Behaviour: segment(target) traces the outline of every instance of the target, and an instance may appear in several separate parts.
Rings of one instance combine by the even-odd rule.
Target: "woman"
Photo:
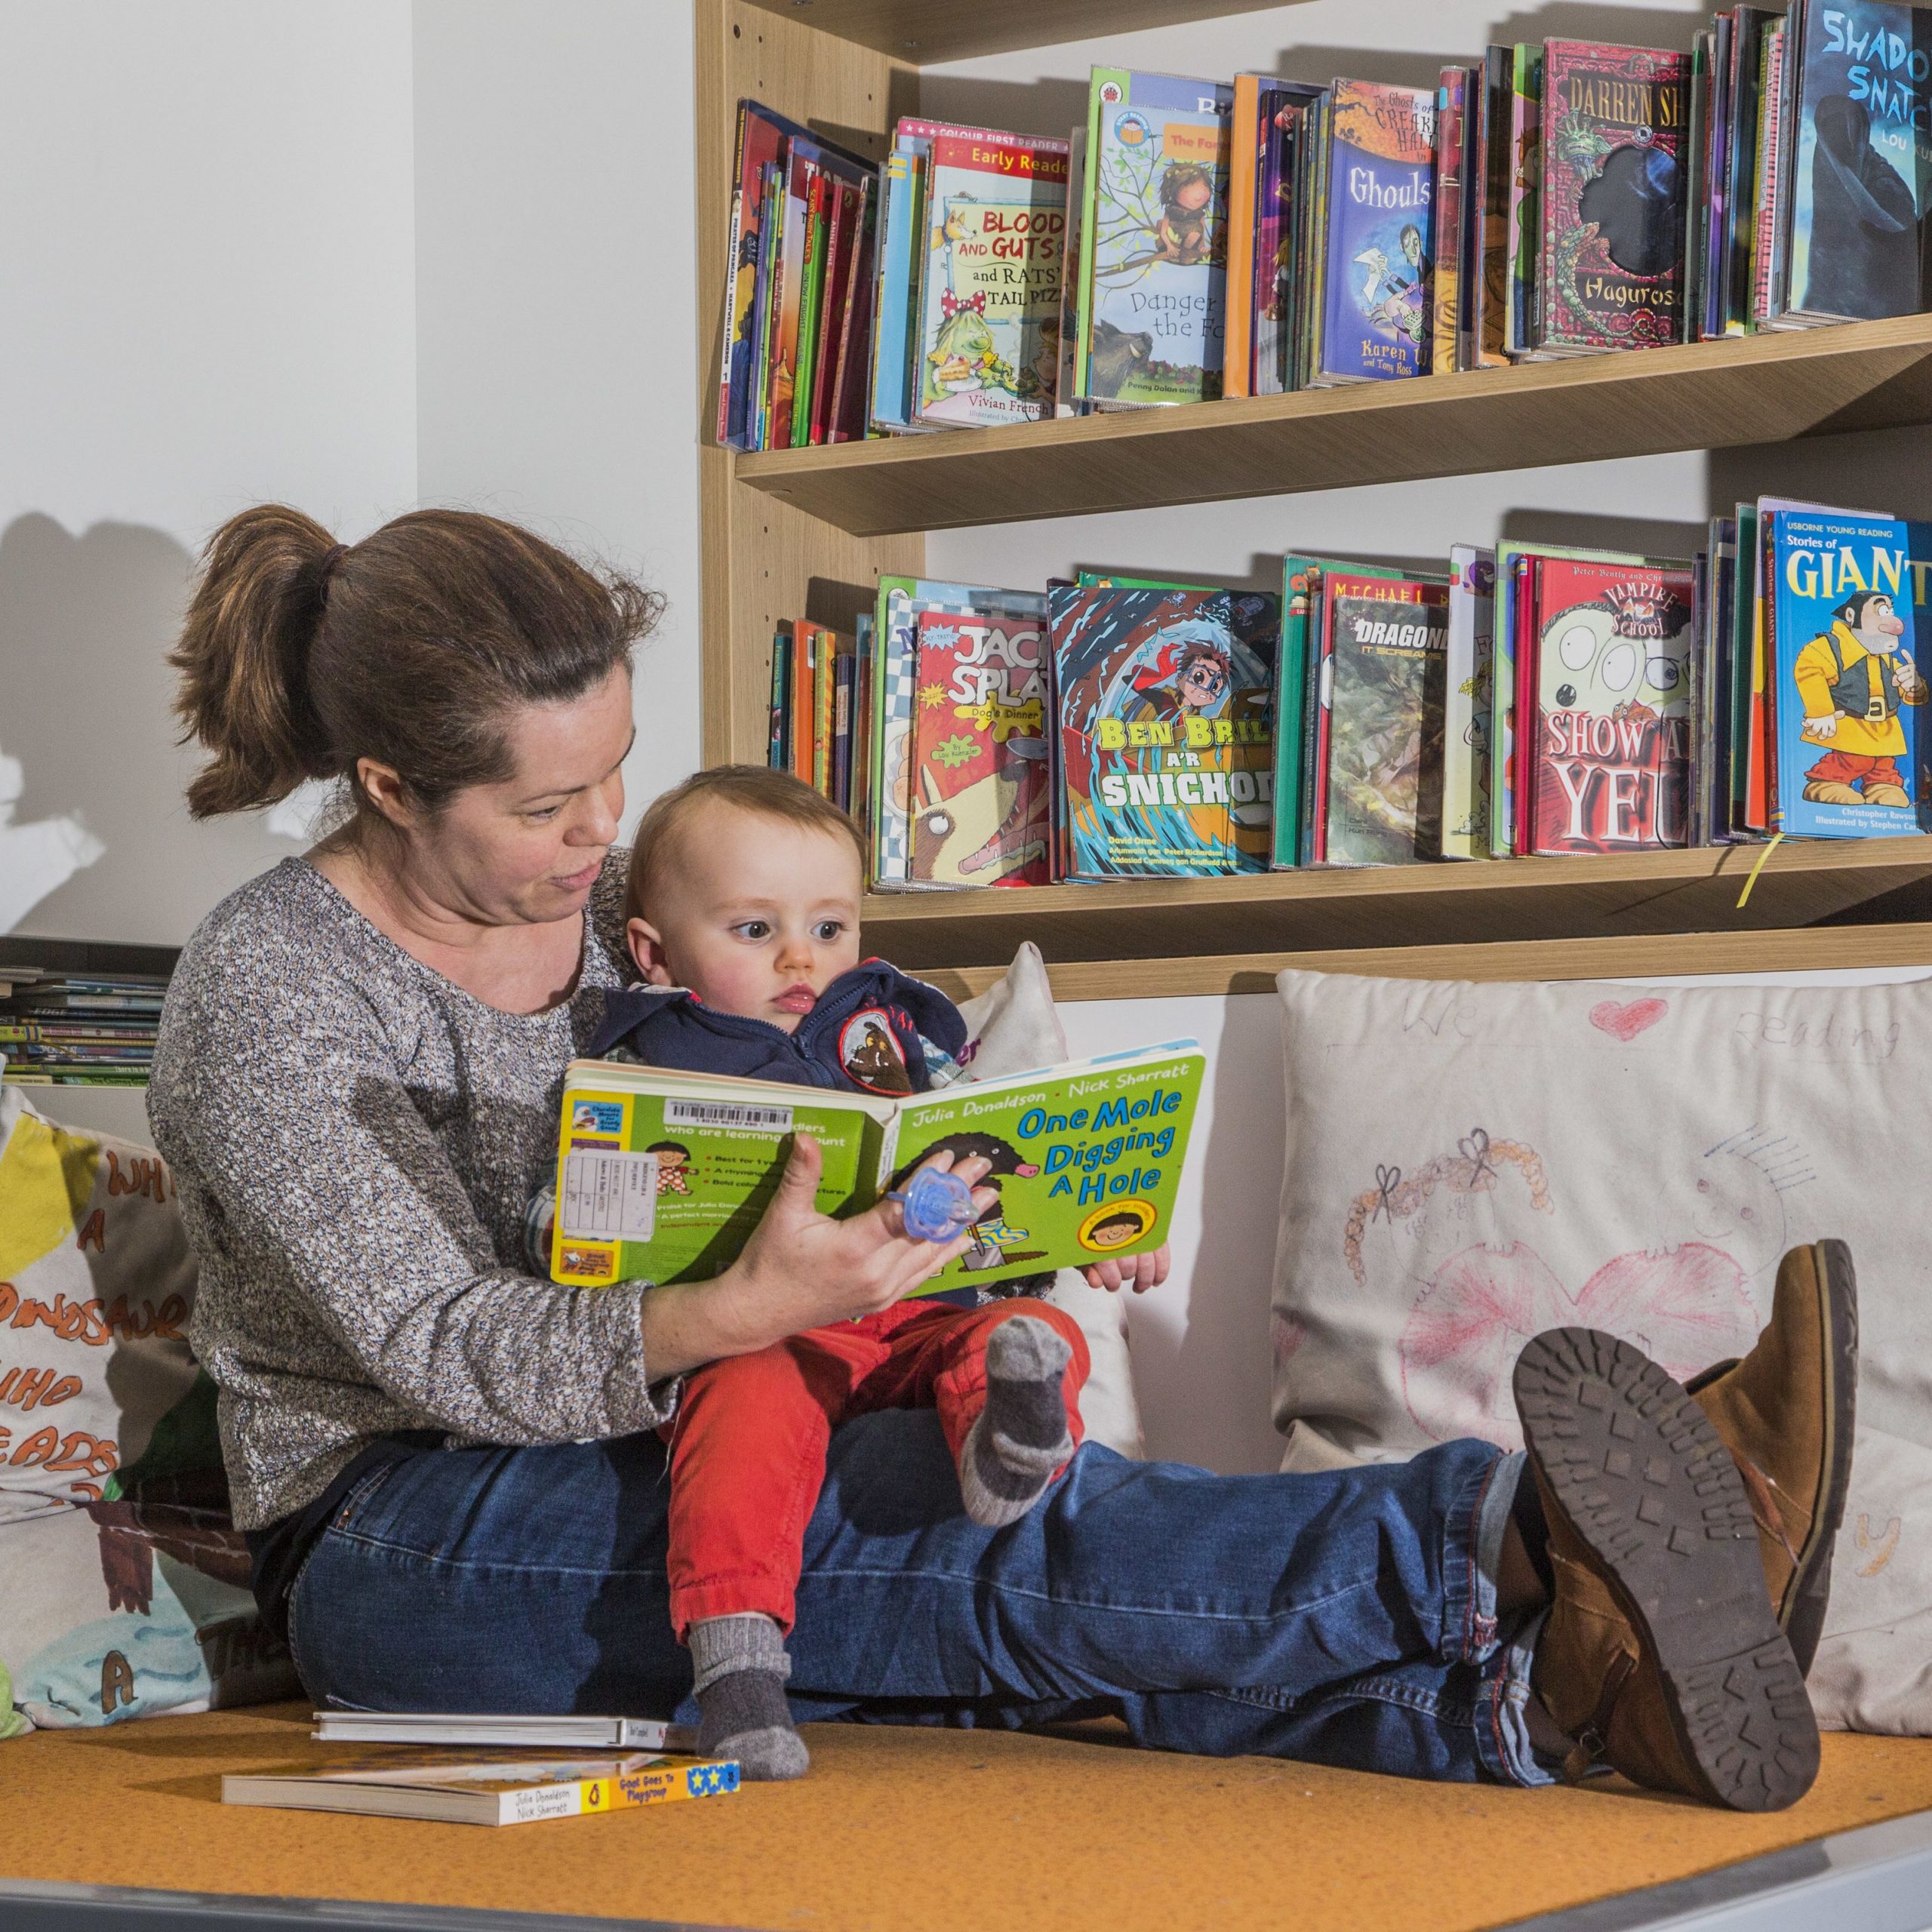
[[[812,1211],[815,1149],[800,1140],[777,1198],[740,1260],[712,1281],[575,1290],[528,1271],[525,1211],[552,1168],[560,1075],[619,981],[620,767],[632,740],[631,653],[656,601],[492,518],[441,511],[404,516],[350,549],[293,510],[266,506],[238,516],[212,539],[177,653],[182,716],[213,755],[189,792],[197,816],[262,807],[310,777],[341,781],[353,808],[341,831],[224,901],[186,949],[165,1011],[149,1107],[202,1264],[194,1343],[216,1382],[237,1520],[251,1535],[257,1593],[318,1700],[386,1709],[668,1712],[692,1682],[666,1613],[663,1446],[685,1371],[903,1297],[951,1254],[905,1236],[891,1203],[841,1223]],[[1005,1724],[1115,1711],[1143,1743],[1209,1752],[1266,1752],[1421,1776],[1537,1783],[1601,1758],[1648,1783],[1752,1808],[1791,1801],[1816,1767],[1816,1736],[1779,1614],[1804,1626],[1820,1595],[1844,1485],[1828,1423],[1844,1409],[1848,1272],[1807,1250],[1788,1266],[1766,1340],[1695,1402],[1633,1352],[1576,1330],[1532,1343],[1518,1374],[1531,1463],[1473,1441],[1444,1444],[1406,1463],[1317,1476],[1225,1478],[1088,1450],[1021,1524],[987,1532],[968,1521],[931,1414],[875,1415],[841,1429],[807,1541],[790,1689],[798,1715]],[[1716,1433],[1804,1512],[1766,1525],[1763,1571],[1743,1481]],[[1729,1703],[1704,1694],[1712,1671],[1735,1682]]]

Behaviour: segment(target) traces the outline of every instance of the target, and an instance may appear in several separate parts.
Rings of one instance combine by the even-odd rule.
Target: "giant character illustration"
[[[1803,647],[1792,671],[1805,715],[1801,737],[1823,749],[1823,755],[1807,772],[1803,796],[1817,802],[1910,809],[1909,774],[1898,763],[1908,749],[1900,709],[1924,703],[1927,685],[1900,642],[1906,626],[1887,592],[1856,592],[1833,611],[1830,628]]]

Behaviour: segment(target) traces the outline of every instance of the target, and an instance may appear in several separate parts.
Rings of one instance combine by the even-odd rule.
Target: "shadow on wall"
[[[153,528],[102,523],[75,537],[52,518],[34,513],[17,519],[0,538],[0,756],[19,761],[22,781],[8,823],[6,772],[0,768],[0,824],[7,832],[48,823],[69,828],[59,835],[35,832],[18,851],[30,857],[57,836],[98,852],[29,906],[20,906],[0,928],[41,936],[178,943],[220,897],[291,851],[250,819],[192,824],[183,797],[198,755],[175,744],[171,674],[165,660],[177,632],[194,560],[174,538]]]

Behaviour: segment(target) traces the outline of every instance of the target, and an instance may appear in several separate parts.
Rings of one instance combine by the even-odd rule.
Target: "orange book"
[[[1230,132],[1224,342],[1222,389],[1223,397],[1247,396],[1251,393],[1257,179],[1258,170],[1260,75],[1243,74],[1235,76]]]

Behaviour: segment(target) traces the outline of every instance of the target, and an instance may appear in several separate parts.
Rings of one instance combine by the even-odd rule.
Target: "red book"
[[[1518,734],[1533,747],[1533,850],[1544,854],[1681,848],[1687,841],[1690,795],[1689,682],[1694,580],[1690,570],[1638,562],[1593,562],[1552,558],[1539,560],[1535,729]]]
[[[1533,735],[1524,726],[1535,715],[1537,616],[1540,558],[1523,556],[1515,563],[1518,580],[1513,609],[1516,731],[1512,746],[1512,789],[1518,806],[1512,830],[1512,853],[1518,857],[1531,853],[1534,802]]]
[[[808,441],[812,445],[821,445],[826,439],[838,352],[843,334],[844,300],[848,292],[844,285],[850,249],[850,231],[859,192],[853,184],[829,180],[825,195],[827,219],[816,337],[813,388],[808,419]]]

